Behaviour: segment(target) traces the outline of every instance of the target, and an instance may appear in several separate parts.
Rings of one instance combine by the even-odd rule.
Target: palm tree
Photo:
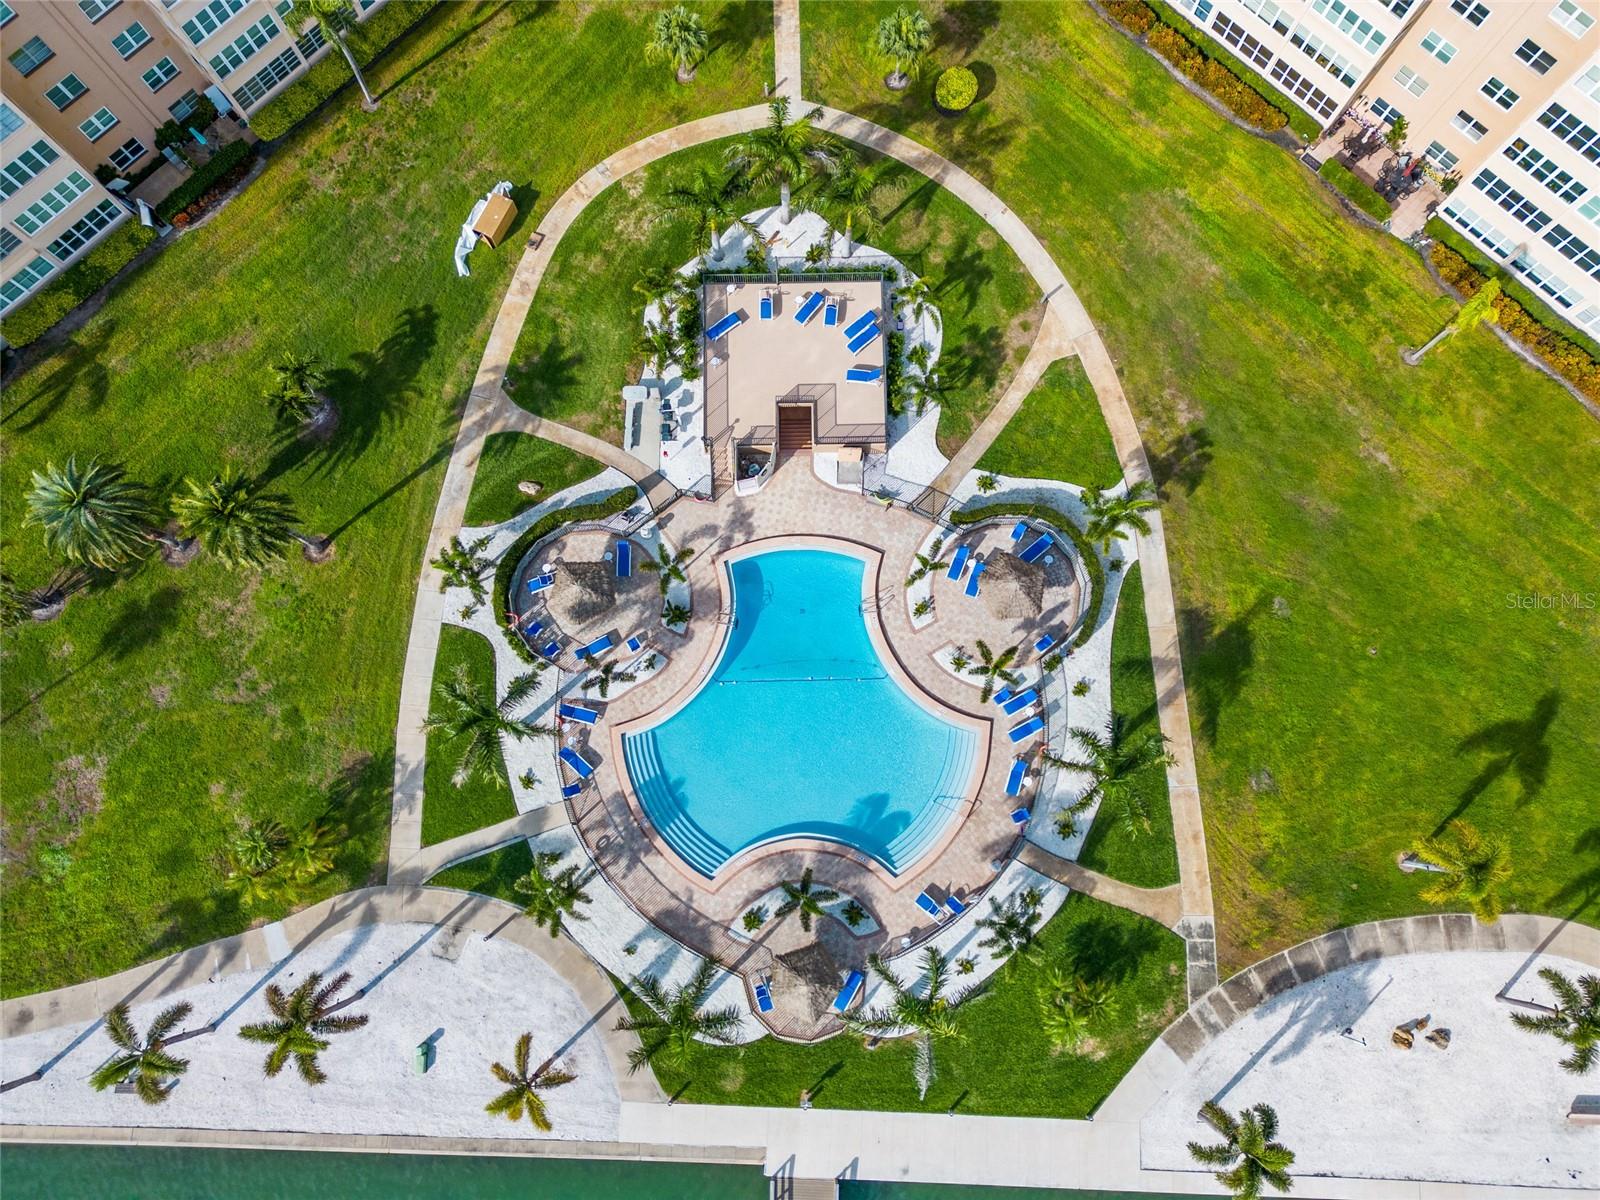
[[[1116,994],[1111,981],[1105,978],[1087,979],[1081,976],[1074,976],[1067,982],[1063,992],[1068,1002],[1077,1010],[1083,1013],[1091,1020],[1114,1017],[1117,1009]]]
[[[656,558],[642,560],[639,565],[640,569],[657,574],[661,596],[667,595],[671,581],[686,582],[686,575],[683,568],[696,552],[693,548],[685,547],[672,554],[662,542],[657,548]]]
[[[615,683],[631,683],[637,679],[637,673],[620,669],[619,663],[613,659],[601,664],[598,671],[588,676],[581,685],[583,691],[598,690],[601,699],[607,698],[611,686]]]
[[[662,11],[656,16],[650,40],[646,43],[645,54],[648,62],[671,62],[676,68],[676,79],[679,84],[686,84],[694,79],[696,66],[705,53],[710,40],[699,15],[681,4],[673,8]]]
[[[664,606],[662,617],[664,623],[670,626],[681,626],[686,624],[690,618],[691,613],[688,607],[677,603],[669,603]]]
[[[347,0],[295,0],[288,19],[293,25],[303,30],[307,18],[314,20],[326,41],[337,46],[343,55],[361,92],[363,110],[370,112],[376,110],[377,102],[372,96],[345,39],[345,31],[353,21],[354,15]]]
[[[1544,967],[1538,972],[1556,995],[1559,1005],[1548,1013],[1536,1016],[1524,1013],[1512,1013],[1513,1022],[1525,1030],[1549,1034],[1572,1049],[1572,1053],[1559,1064],[1571,1074],[1586,1074],[1600,1059],[1600,975],[1585,975],[1575,983],[1554,968]]]
[[[291,352],[282,356],[272,367],[277,380],[265,394],[280,423],[286,426],[314,426],[322,424],[334,410],[333,402],[320,391],[326,380],[326,373],[320,360],[316,357]]]
[[[508,1087],[485,1106],[485,1111],[493,1115],[503,1115],[514,1122],[520,1121],[525,1113],[533,1127],[543,1132],[550,1132],[552,1128],[541,1092],[573,1082],[578,1076],[569,1072],[553,1069],[550,1059],[531,1072],[529,1065],[532,1032],[526,1032],[518,1038],[514,1053],[514,1065],[511,1069],[499,1062],[491,1064],[491,1072]]]
[[[538,681],[538,667],[514,680],[498,703],[472,680],[463,664],[458,666],[450,679],[439,687],[438,697],[442,711],[431,713],[422,724],[425,731],[441,733],[447,741],[463,743],[454,780],[457,786],[472,778],[483,779],[503,784],[505,779],[497,768],[503,761],[503,744],[506,737],[520,740],[535,734],[554,736],[555,731],[549,727],[529,724],[510,715],[533,693]]]
[[[153,539],[150,530],[156,520],[147,487],[128,478],[122,465],[92,459],[81,469],[72,455],[63,469],[50,462],[42,472],[33,472],[32,486],[26,498],[25,524],[40,526],[47,549],[71,563],[110,571],[141,555],[146,544]]]
[[[591,899],[584,889],[594,879],[594,869],[585,871],[579,865],[570,865],[559,872],[552,872],[562,857],[556,852],[542,851],[534,855],[530,871],[514,882],[514,891],[529,898],[522,911],[541,928],[548,926],[551,938],[559,936],[564,918],[581,921],[589,918],[578,911],[578,905],[589,903]]]
[[[457,534],[430,564],[441,573],[440,592],[454,587],[466,590],[472,595],[475,606],[483,603],[488,594],[484,579],[495,567],[495,560],[483,554],[492,539],[487,535],[465,545]]]
[[[1410,851],[1415,859],[1440,872],[1441,877],[1418,894],[1427,902],[1440,905],[1467,904],[1480,922],[1493,923],[1502,912],[1498,889],[1512,874],[1508,843],[1501,837],[1484,835],[1466,821],[1457,819],[1447,825],[1448,837],[1431,836],[1418,839]]]
[[[300,543],[309,559],[320,557],[327,544],[293,528],[298,519],[293,503],[285,494],[257,491],[255,485],[230,465],[204,483],[188,477],[183,483],[188,492],[174,497],[171,507],[182,528],[229,567],[259,567],[283,557],[291,543]]]
[[[264,1062],[264,1072],[269,1077],[276,1077],[290,1058],[294,1058],[300,1075],[307,1084],[316,1085],[328,1078],[317,1062],[317,1055],[329,1047],[328,1035],[359,1029],[368,1023],[368,1015],[333,1015],[334,997],[350,980],[351,974],[344,971],[324,986],[320,972],[313,972],[291,993],[286,993],[276,984],[269,984],[265,991],[265,998],[273,1020],[242,1026],[238,1034],[243,1039],[272,1046]]]
[[[927,342],[918,342],[907,355],[908,364],[916,369],[903,372],[900,377],[903,389],[900,399],[902,405],[914,408],[918,415],[925,411],[928,404],[941,402],[953,389],[951,384],[943,374],[935,371],[932,364],[932,350]]]
[[[1149,832],[1151,818],[1145,798],[1134,785],[1147,772],[1168,766],[1172,757],[1165,749],[1164,736],[1154,732],[1130,741],[1126,733],[1126,716],[1120,713],[1112,713],[1102,734],[1086,728],[1071,728],[1068,733],[1084,756],[1080,759],[1062,759],[1046,752],[1043,757],[1048,764],[1060,768],[1083,771],[1091,776],[1091,784],[1072,805],[1072,811],[1081,813],[1098,799],[1112,801],[1125,828],[1132,833]]]
[[[939,557],[944,541],[942,536],[936,538],[930,547],[928,555],[920,554],[915,555],[917,565],[908,576],[905,586],[909,588],[926,576],[947,567],[949,562]]]
[[[1028,889],[1002,903],[990,897],[990,914],[978,920],[976,926],[987,931],[988,935],[977,943],[980,947],[993,950],[998,956],[1006,958],[1027,954],[1032,946],[1035,930],[1040,918],[1040,907],[1042,899],[1034,889]]]
[[[1430,340],[1417,350],[1406,352],[1403,358],[1410,365],[1416,365],[1427,352],[1446,338],[1460,332],[1468,331],[1483,322],[1498,323],[1499,315],[1494,303],[1501,293],[1501,285],[1498,279],[1491,278],[1484,283],[1476,293],[1463,304],[1453,319],[1442,327]]]
[[[892,14],[881,19],[875,29],[869,44],[870,53],[883,66],[891,69],[885,81],[890,90],[903,90],[920,72],[921,66],[933,40],[933,30],[927,18],[915,7],[903,5]]]
[[[880,214],[873,200],[891,163],[887,159],[863,166],[851,155],[841,155],[821,188],[818,198],[818,207],[832,226],[842,232],[845,242],[844,257],[849,258],[854,252],[854,235],[858,229],[864,237],[871,237],[881,222]]]
[[[1278,1123],[1276,1113],[1269,1105],[1259,1104],[1242,1112],[1237,1119],[1213,1101],[1207,1101],[1201,1111],[1202,1116],[1213,1124],[1226,1140],[1223,1144],[1209,1146],[1194,1142],[1187,1144],[1192,1157],[1203,1165],[1231,1168],[1214,1173],[1218,1183],[1229,1189],[1237,1200],[1258,1200],[1264,1183],[1281,1192],[1289,1192],[1293,1183],[1286,1169],[1294,1163],[1294,1153],[1275,1141]]]
[[[670,313],[675,310],[678,302],[693,293],[689,283],[672,266],[658,265],[648,269],[633,285],[634,291],[642,296],[646,307],[652,304],[660,305],[663,324],[667,323]]]
[[[933,1046],[936,1041],[959,1040],[965,1037],[957,1017],[958,1009],[982,992],[983,984],[973,985],[948,996],[945,992],[948,976],[948,961],[937,947],[929,946],[922,957],[922,972],[927,981],[925,993],[920,995],[900,982],[878,954],[869,955],[869,967],[890,993],[888,1004],[866,1012],[846,1017],[847,1028],[864,1037],[892,1036],[909,1030],[917,1038],[917,1069],[923,1097],[933,1076]]]
[[[681,344],[675,329],[664,319],[659,323],[644,322],[644,331],[636,344],[637,352],[645,359],[647,364],[653,364],[657,376],[664,376],[668,367],[677,363],[681,349]]]
[[[228,849],[230,860],[237,868],[253,874],[266,872],[277,865],[290,840],[288,831],[279,821],[251,822],[230,844]]]
[[[996,656],[984,640],[978,639],[975,645],[981,661],[970,665],[967,669],[968,675],[982,677],[984,681],[979,702],[988,702],[995,689],[996,680],[1002,681],[1009,687],[1015,687],[1020,681],[1020,676],[1009,668],[1017,656],[1019,647],[1013,645]]]
[[[1041,999],[1040,1028],[1052,1045],[1061,1050],[1072,1051],[1077,1049],[1090,1034],[1092,1021],[1089,1014],[1079,1009],[1067,999],[1054,1000],[1042,992]]]
[[[165,1044],[170,1034],[192,1011],[192,1004],[180,1003],[162,1011],[141,1040],[131,1022],[128,1003],[122,1001],[105,1014],[104,1023],[108,1037],[122,1053],[100,1066],[90,1077],[91,1087],[100,1092],[132,1079],[136,1093],[145,1104],[156,1105],[168,1098],[175,1084],[168,1081],[188,1070],[188,1060],[176,1057],[166,1051]]]
[[[813,122],[823,114],[821,108],[815,108],[793,121],[789,121],[789,100],[785,96],[770,101],[768,123],[729,148],[729,163],[738,173],[759,187],[778,186],[781,206],[780,222],[786,226],[791,220],[791,198],[793,189],[802,189],[821,172],[833,166],[840,154],[837,142],[817,129]]]
[[[736,171],[732,172],[709,165],[702,165],[686,181],[668,189],[662,198],[669,211],[686,214],[694,220],[695,238],[708,244],[707,263],[716,259],[721,231],[733,224],[746,225],[739,214],[737,202],[746,192],[745,179]]]
[[[617,1031],[637,1032],[642,1043],[629,1054],[630,1073],[658,1058],[671,1063],[683,1063],[697,1039],[730,1046],[735,1043],[742,1016],[737,1007],[709,1010],[702,1007],[714,981],[717,967],[706,959],[685,984],[671,989],[664,988],[654,974],[632,978],[632,990],[648,1009],[644,1016],[622,1016],[616,1026]]]
[[[942,327],[941,315],[934,301],[938,288],[927,276],[919,276],[898,291],[898,305],[906,314],[908,326],[913,327],[927,316],[932,315],[936,327]]]
[[[813,918],[826,916],[825,904],[839,898],[839,892],[825,888],[813,889],[813,869],[808,866],[803,871],[798,883],[785,881],[780,884],[786,898],[775,910],[775,917],[780,919],[798,911],[802,930],[810,933]]]
[[[1125,528],[1130,527],[1147,536],[1152,530],[1143,512],[1157,508],[1153,486],[1147,481],[1139,481],[1120,496],[1107,496],[1098,486],[1085,489],[1081,496],[1089,517],[1085,530],[1086,537],[1100,548],[1101,554],[1108,554],[1113,540],[1126,540]]]
[[[314,820],[297,828],[287,839],[281,852],[280,863],[281,869],[301,883],[312,881],[334,869],[333,853],[343,842],[348,832],[343,826],[329,826]]]

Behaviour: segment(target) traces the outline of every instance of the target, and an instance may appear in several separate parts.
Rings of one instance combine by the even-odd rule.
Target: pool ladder
[[[884,605],[893,601],[897,593],[892,588],[880,590],[871,597],[861,602],[858,610],[864,613],[881,611]]]

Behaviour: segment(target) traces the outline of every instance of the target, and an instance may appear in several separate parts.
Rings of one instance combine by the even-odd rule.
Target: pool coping
[[[744,848],[727,858],[710,878],[691,866],[661,833],[635,793],[623,751],[623,736],[656,727],[683,709],[699,693],[724,655],[732,629],[729,625],[704,656],[687,682],[662,704],[642,716],[607,727],[608,745],[616,770],[620,792],[634,820],[675,871],[698,887],[715,894],[761,860],[787,853],[830,854],[868,870],[891,891],[898,892],[909,884],[917,868],[940,856],[956,838],[977,803],[989,768],[994,722],[951,707],[927,692],[905,668],[886,633],[876,602],[882,591],[883,553],[879,548],[841,537],[813,534],[782,534],[745,542],[716,555],[714,561],[719,590],[719,612],[733,612],[733,590],[728,566],[733,562],[781,550],[815,550],[846,555],[862,561],[862,616],[870,644],[895,684],[927,713],[973,734],[975,742],[973,763],[959,802],[945,820],[938,836],[896,875],[875,857],[841,842],[819,837],[779,836]]]

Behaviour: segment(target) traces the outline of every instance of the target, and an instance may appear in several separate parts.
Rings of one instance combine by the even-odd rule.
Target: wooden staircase
[[[778,452],[781,458],[800,451],[809,451],[812,447],[812,427],[813,413],[810,405],[779,405],[778,410],[779,429]]]

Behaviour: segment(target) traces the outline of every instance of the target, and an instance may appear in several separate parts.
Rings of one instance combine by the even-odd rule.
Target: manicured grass
[[[1083,4],[1002,5],[958,46],[957,19],[942,15],[934,67],[965,59],[987,64],[993,82],[970,112],[951,120],[933,114],[924,85],[892,97],[860,50],[865,29],[892,4],[804,4],[808,95],[851,109],[936,147],[988,182],[1046,243],[1103,333],[1167,493],[1166,520],[1225,972],[1330,927],[1425,910],[1418,881],[1395,870],[1395,854],[1453,814],[1510,838],[1517,870],[1504,895],[1515,908],[1596,917],[1593,780],[1600,777],[1595,697],[1600,695],[1600,621],[1550,598],[1591,593],[1600,574],[1600,438],[1570,395],[1508,353],[1486,330],[1455,338],[1413,370],[1398,365],[1401,347],[1421,344],[1453,311],[1408,247],[1352,221],[1290,155],[1227,124]]]
[[[667,191],[690,178],[699,166],[721,164],[732,138],[681,151],[621,180],[589,206],[565,234],[544,277],[512,359],[507,385],[520,405],[621,445],[622,415],[619,388],[638,379],[644,360],[635,348],[642,331],[643,300],[633,286],[650,267],[683,265],[701,251],[688,218],[672,214],[662,203]],[[970,208],[914,171],[897,164],[887,170],[877,201],[885,219],[880,229],[862,240],[901,259],[911,270],[939,282],[938,302],[945,325],[941,365],[955,386],[942,408],[939,433],[947,452],[960,445],[998,397],[1031,344],[1037,325],[1039,292],[1012,252]],[[754,193],[741,203],[745,213],[775,205],[776,194]]]
[[[428,734],[424,781],[422,843],[431,845],[512,817],[516,814],[503,761],[496,762],[496,779],[466,778],[457,783],[455,779],[461,744],[452,742],[440,731]],[[439,685],[453,678],[458,670],[464,670],[466,678],[483,693],[491,694],[495,685],[493,650],[482,636],[473,631],[445,623],[441,628],[439,650],[435,661],[432,713],[440,713]]]
[[[1108,811],[1092,825],[1078,860],[1082,865],[1141,887],[1161,887],[1180,881],[1169,797],[1164,772],[1154,769],[1137,778],[1135,789],[1150,817],[1150,829],[1130,829]],[[1111,650],[1113,711],[1125,718],[1125,737],[1138,738],[1159,732],[1155,703],[1155,686],[1139,565],[1133,565],[1120,589]],[[1071,661],[1062,669],[1072,678]]]
[[[472,526],[487,526],[505,521],[567,488],[597,475],[604,468],[601,463],[556,443],[518,432],[501,432],[486,437],[463,522]],[[518,484],[526,479],[541,485],[537,495],[531,497],[518,490]]]
[[[524,876],[532,869],[532,853],[525,839],[520,839],[506,846],[464,861],[448,868],[426,881],[431,886],[447,887],[483,893],[522,906],[524,899],[514,888],[515,881]]]
[[[1016,414],[979,460],[978,469],[1005,475],[1056,479],[1084,486],[1112,487],[1122,480],[1122,471],[1094,391],[1077,358],[1067,358],[1049,366]]]
[[[652,131],[757,99],[770,68],[770,10],[728,3],[705,10],[717,45],[689,88],[639,58],[652,8],[444,5],[370,73],[383,105],[369,115],[346,93],[282,144],[260,178],[208,225],[182,237],[138,273],[58,352],[6,386],[0,413],[0,532],[6,569],[29,588],[52,572],[37,531],[19,527],[30,472],[72,454],[119,457],[143,480],[170,481],[233,463],[294,497],[309,529],[338,535],[333,561],[313,567],[295,558],[262,572],[231,573],[204,557],[179,572],[153,564],[101,592],[77,597],[57,623],[8,632],[0,675],[0,777],[7,846],[0,967],[7,996],[107,974],[155,955],[235,932],[272,911],[244,913],[220,892],[222,845],[239,822],[255,817],[300,824],[336,799],[352,831],[313,899],[381,878],[400,678],[417,572],[457,418],[517,250],[547,207],[590,163]],[[273,358],[294,347],[328,360],[343,424],[325,453],[282,444],[260,397]],[[456,277],[449,248],[473,201],[497,179],[515,180],[521,217],[508,247],[473,251],[471,278]]]
[[[1075,893],[1038,934],[1035,956],[994,977],[987,994],[959,1012],[962,1039],[936,1046],[937,1077],[924,1101],[917,1098],[911,1039],[890,1040],[867,1052],[860,1039],[846,1035],[813,1045],[796,1045],[768,1037],[738,1049],[697,1045],[685,1067],[655,1066],[661,1088],[684,1102],[793,1107],[805,1089],[819,1108],[938,1112],[1079,1118],[1089,1115],[1159,1033],[1184,1007],[1183,944],[1175,935],[1149,919]],[[1052,967],[1114,982],[1118,1009],[1078,1054],[1056,1052],[1039,1030],[1038,990]],[[625,991],[630,1008],[639,1002]]]
[[[1372,187],[1335,159],[1329,159],[1319,168],[1319,174],[1362,211],[1380,222],[1388,220],[1392,214],[1391,206]]]

